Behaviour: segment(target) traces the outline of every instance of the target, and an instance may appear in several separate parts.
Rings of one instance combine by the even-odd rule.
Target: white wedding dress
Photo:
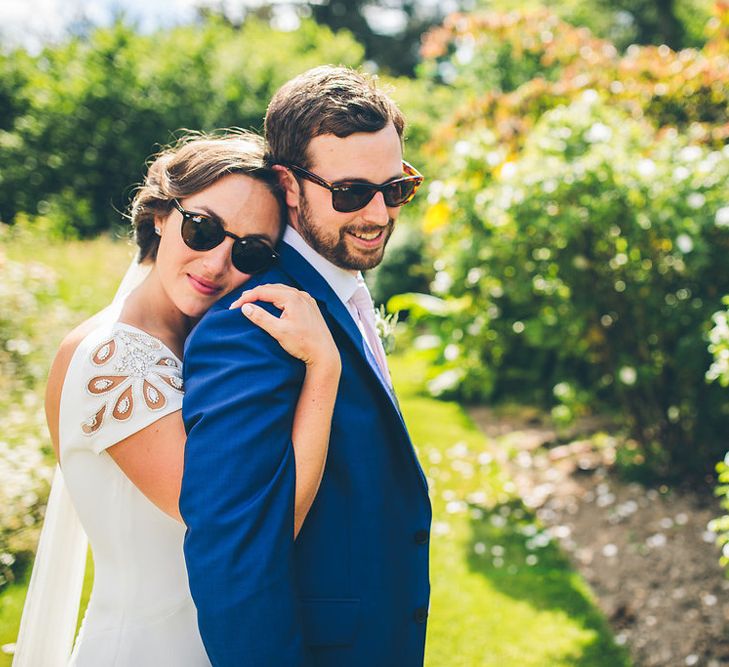
[[[196,613],[189,589],[182,548],[185,527],[154,506],[124,474],[105,449],[182,407],[181,361],[159,340],[130,325],[115,321],[118,310],[110,307],[99,325],[83,339],[73,356],[62,388],[59,425],[60,464],[67,488],[92,548],[95,567],[94,583],[90,601],[68,665],[72,667],[206,667],[210,665],[198,631]]]

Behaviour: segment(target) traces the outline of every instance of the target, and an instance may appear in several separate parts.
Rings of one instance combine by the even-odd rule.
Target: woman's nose
[[[233,240],[226,238],[221,244],[206,252],[203,260],[203,264],[206,270],[210,272],[211,276],[220,276],[229,270],[231,266],[231,256]]]

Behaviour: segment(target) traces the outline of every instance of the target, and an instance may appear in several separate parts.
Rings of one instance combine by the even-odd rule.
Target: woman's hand
[[[327,325],[314,298],[307,293],[289,286],[278,284],[266,284],[243,292],[241,296],[230,305],[230,309],[240,308],[245,316],[275,338],[286,352],[304,362],[308,367],[323,366],[341,368],[341,362],[338,350]],[[253,303],[257,301],[267,301],[283,312],[279,318]]]

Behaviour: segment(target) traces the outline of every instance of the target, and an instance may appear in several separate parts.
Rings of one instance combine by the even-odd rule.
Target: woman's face
[[[232,238],[226,237],[220,245],[208,251],[194,251],[186,245],[181,235],[182,214],[174,208],[167,216],[157,218],[156,224],[160,229],[160,242],[155,265],[161,284],[171,302],[188,317],[199,318],[224,294],[242,285],[250,276],[237,270],[231,262]],[[184,210],[206,214],[220,220],[226,230],[240,237],[253,234],[265,237],[273,246],[277,240],[280,222],[279,203],[263,182],[242,174],[229,174],[201,191],[178,200]]]

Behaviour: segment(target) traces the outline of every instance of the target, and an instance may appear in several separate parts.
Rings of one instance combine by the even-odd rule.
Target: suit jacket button
[[[424,545],[428,543],[429,537],[429,532],[426,530],[418,530],[414,536],[414,540],[417,545]]]
[[[422,607],[416,610],[414,615],[416,623],[425,623],[427,619],[428,615],[428,608]]]

